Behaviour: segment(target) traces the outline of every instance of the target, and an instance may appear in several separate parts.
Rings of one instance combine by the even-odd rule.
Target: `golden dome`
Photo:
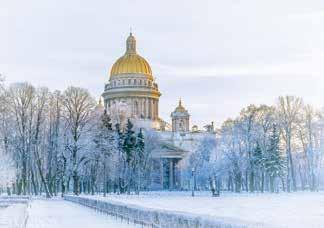
[[[175,112],[182,112],[180,113],[186,112],[186,109],[182,106],[182,102],[180,98],[178,106],[176,107]]]
[[[110,74],[110,76],[121,74],[143,74],[147,75],[150,79],[153,79],[151,68],[147,61],[144,58],[137,54],[136,49],[136,41],[134,36],[133,36],[131,32],[128,38],[127,37],[126,46],[126,53],[116,61],[112,67]]]

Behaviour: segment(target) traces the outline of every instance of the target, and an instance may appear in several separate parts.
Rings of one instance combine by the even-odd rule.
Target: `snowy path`
[[[27,228],[73,228],[71,227],[86,228],[90,227],[93,228],[130,228],[135,226],[131,224],[129,226],[126,222],[121,222],[112,217],[95,211],[95,210],[62,200],[34,200],[31,204],[29,210],[29,218],[27,224]]]

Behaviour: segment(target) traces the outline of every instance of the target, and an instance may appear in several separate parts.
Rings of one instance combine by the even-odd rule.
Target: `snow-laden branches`
[[[323,119],[319,112],[309,105],[304,105],[301,98],[287,96],[278,98],[277,106],[269,106],[263,105],[257,106],[251,105],[241,111],[240,115],[234,120],[230,119],[224,122],[217,137],[217,156],[222,158],[225,172],[222,180],[226,182],[226,188],[238,192],[242,190],[251,191],[270,191],[306,189],[317,190],[320,183],[320,174],[323,149]]]
[[[157,169],[161,164],[154,160],[152,153],[160,153],[162,144],[158,132],[149,129],[148,125],[131,117],[129,106],[124,102],[112,104],[107,111],[100,104],[98,105],[85,88],[69,87],[64,92],[56,91],[52,92],[45,88],[37,88],[27,83],[16,83],[6,87],[0,81],[0,144],[1,152],[0,169],[1,186],[10,188],[15,194],[40,194],[45,192],[48,197],[73,190],[76,195],[82,192],[101,192],[105,194],[110,191],[122,193],[133,191],[138,192],[143,189],[149,190],[154,180],[160,179]],[[184,158],[176,168],[182,169],[182,183],[188,183],[192,178],[192,170],[194,170],[195,189],[226,189],[232,191],[271,191],[307,189],[318,190],[323,182],[321,176],[324,146],[324,122],[323,113],[304,103],[300,97],[279,97],[274,106],[260,105],[250,105],[242,110],[236,118],[227,120],[216,133],[202,138],[195,145],[188,157]]]

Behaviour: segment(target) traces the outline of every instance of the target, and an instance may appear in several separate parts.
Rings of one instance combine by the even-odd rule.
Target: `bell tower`
[[[182,106],[182,102],[180,98],[179,103],[174,112],[171,113],[172,123],[172,131],[175,132],[189,132],[189,122],[190,116],[187,110]]]

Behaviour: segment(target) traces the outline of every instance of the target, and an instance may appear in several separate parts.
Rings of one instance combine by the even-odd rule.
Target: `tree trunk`
[[[32,169],[31,172],[31,180],[34,191],[34,194],[37,195],[38,195],[38,191],[37,186],[34,175],[34,171]]]
[[[79,195],[79,177],[76,171],[73,171],[72,177],[73,181],[73,192],[75,195]]]
[[[103,188],[104,194],[103,192],[104,197],[106,197],[107,189],[107,180],[106,165],[106,161],[104,161],[103,166],[104,177],[103,184],[104,185]]]
[[[292,182],[293,191],[297,191],[297,186],[295,172],[293,160],[291,150],[291,137],[289,134],[288,141],[288,156],[290,167],[290,171]]]
[[[35,151],[36,162],[38,169],[39,174],[41,178],[41,181],[44,187],[46,195],[47,198],[51,198],[51,193],[49,191],[48,185],[46,181],[42,170],[42,166],[39,154],[38,155],[38,150],[36,147],[34,153]]]

